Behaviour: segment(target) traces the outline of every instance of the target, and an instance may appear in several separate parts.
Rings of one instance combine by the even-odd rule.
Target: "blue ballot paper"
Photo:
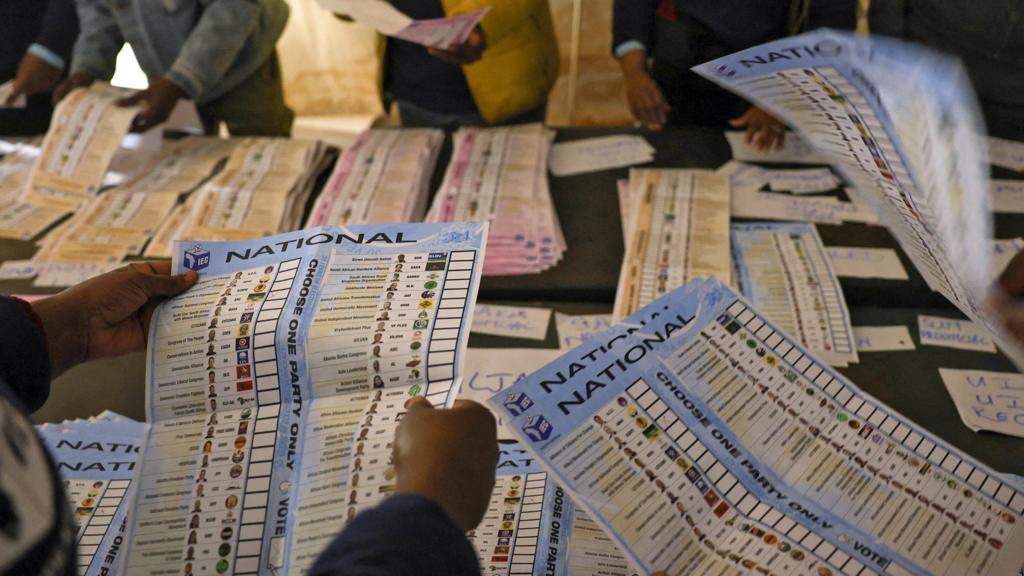
[[[137,469],[135,497],[128,523],[127,574],[257,574],[303,572],[355,513],[386,497],[395,488],[391,444],[407,398],[421,394],[440,407],[453,403],[462,379],[461,367],[486,244],[486,223],[448,223],[322,227],[242,242],[179,242],[174,246],[173,272],[197,271],[200,279],[191,290],[160,305],[152,317],[147,356],[147,432]]]
[[[997,473],[864,393],[768,320],[735,291],[713,279],[697,279],[655,301],[601,335],[493,397],[489,402],[580,508],[600,523],[639,567],[648,572],[665,569],[669,574],[751,572],[806,574],[1008,574],[1024,564],[1024,493]]]

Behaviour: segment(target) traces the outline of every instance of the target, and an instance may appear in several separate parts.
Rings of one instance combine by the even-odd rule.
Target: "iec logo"
[[[730,78],[736,75],[736,70],[725,64],[717,66],[714,70],[717,75],[725,77]]]
[[[195,245],[194,247],[184,252],[184,267],[197,272],[209,266],[210,261],[210,253],[208,250],[204,250],[200,245]]]
[[[523,432],[532,440],[536,442],[547,440],[551,435],[553,428],[549,422],[541,415],[528,417],[522,427]]]
[[[514,416],[518,416],[528,410],[533,405],[533,401],[523,393],[516,393],[510,392],[507,396],[504,405],[509,412]]]

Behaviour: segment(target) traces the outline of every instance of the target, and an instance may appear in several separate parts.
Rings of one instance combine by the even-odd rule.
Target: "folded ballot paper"
[[[472,221],[491,222],[486,259],[483,269],[484,275],[507,275],[539,273],[558,264],[566,247],[548,186],[547,161],[552,133],[540,124],[522,126],[484,129],[464,128],[455,133],[452,156],[442,184],[426,217],[427,222]]]
[[[659,570],[669,574],[966,575],[1015,575],[1024,562],[1024,492],[992,469],[857,388],[735,291],[713,278],[692,280],[491,398],[488,402],[556,484],[605,531],[644,574]]]
[[[306,223],[307,227],[333,224],[338,225],[352,224],[417,222],[422,220],[426,208],[431,178],[445,134],[438,129],[371,129],[361,134],[351,146],[347,147],[335,165],[334,171],[322,190]]]
[[[484,8],[470,12],[442,18],[423,20],[414,20],[394,7],[388,2],[380,0],[317,0],[321,7],[337,14],[347,16],[383,34],[425,46],[446,49],[463,44],[489,9]]]
[[[698,73],[768,110],[793,128],[806,143],[829,162],[871,202],[931,288],[943,294],[966,315],[995,333],[998,344],[1020,366],[1024,366],[1024,349],[982,309],[991,275],[989,185],[986,151],[977,135],[984,132],[964,67],[953,58],[916,46],[884,38],[859,38],[847,33],[821,30],[755,47],[696,67]]]
[[[66,421],[59,424],[44,424],[36,427],[57,466],[76,527],[74,538],[77,548],[78,573],[87,576],[119,573],[118,569],[124,556],[123,537],[133,489],[136,462],[144,435],[144,424],[106,410],[100,415],[84,420]]]

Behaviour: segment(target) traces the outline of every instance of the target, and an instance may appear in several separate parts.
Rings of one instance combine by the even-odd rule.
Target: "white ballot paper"
[[[1024,172],[1024,143],[1004,139],[991,136],[987,138],[989,162],[993,165],[1002,167],[1017,171]]]
[[[1024,375],[1017,373],[1010,373],[973,370],[959,370],[939,368],[940,376],[954,402],[964,424],[973,431],[987,430],[1024,438]]]
[[[692,278],[713,275],[729,283],[732,274],[729,250],[729,183],[726,177],[709,170],[633,169],[630,174],[630,222],[625,227],[629,233],[617,288],[613,317],[622,318]]]
[[[549,154],[549,170],[556,176],[566,176],[634,165],[653,161],[655,150],[643,137],[634,135],[617,135],[556,143],[552,145]]]
[[[997,342],[1019,366],[1024,366],[1024,349],[983,311],[990,275],[989,168],[977,136],[984,132],[965,71],[959,61],[927,49],[885,38],[862,38],[826,29],[761,45],[696,67],[695,71],[760,106],[790,125],[853,185],[876,203],[881,217],[932,289],[946,296],[962,312],[996,334]]]
[[[833,365],[843,366],[858,360],[850,319],[841,287],[836,277],[814,225],[796,224],[750,223],[732,225],[733,262],[737,286],[744,295],[786,332],[793,335],[819,357]]]
[[[195,269],[201,277],[191,290],[160,305],[153,315],[147,350],[147,419],[150,425],[136,475],[138,486],[129,516],[125,574],[179,573],[189,562],[195,574],[301,573],[354,514],[386,497],[395,487],[391,443],[407,398],[421,394],[436,405],[451,405],[462,383],[462,365],[488,230],[481,222],[320,227],[262,239],[222,243],[176,242],[172,262],[174,274]]]
[[[809,194],[829,191],[834,189],[842,183],[828,168],[812,168],[808,169],[787,169],[765,170],[769,186],[774,191],[789,191],[795,194]]]
[[[939,316],[919,315],[918,319],[920,344],[995,353],[996,348],[989,333],[980,326],[968,320],[964,320]]]
[[[555,312],[555,318],[560,348],[564,351],[570,350],[600,334],[604,333],[611,325],[611,314],[572,315]]]
[[[588,342],[489,400],[507,419],[510,427],[578,506],[600,524],[644,574],[662,570],[670,574],[1013,575],[1024,562],[1024,493],[997,473],[866,394],[783,332],[730,288],[713,279],[698,279],[650,304],[594,342]]]
[[[853,326],[853,332],[858,353],[909,350],[915,349],[913,340],[907,327],[902,325],[895,326]]]
[[[560,349],[537,348],[468,348],[465,356],[463,384],[457,398],[473,400],[486,405],[486,400],[558,358],[562,353]],[[499,438],[515,438],[503,428],[500,414],[494,413],[498,421]]]
[[[1024,180],[993,179],[991,182],[992,186],[992,211],[998,213],[1024,213]]]
[[[506,337],[539,340],[545,339],[552,312],[550,309],[529,307],[480,304],[475,307],[471,332]]]
[[[826,247],[826,251],[836,276],[844,277],[875,278],[893,280],[908,280],[909,278],[895,250],[884,248],[843,247]]]
[[[426,20],[414,20],[395,8],[388,2],[380,0],[317,0],[322,7],[334,13],[345,15],[386,35],[431,47],[446,49],[464,43],[472,31],[490,8],[485,8],[471,12],[443,18]]]

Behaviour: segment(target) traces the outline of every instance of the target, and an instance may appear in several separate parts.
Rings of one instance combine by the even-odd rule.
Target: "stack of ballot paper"
[[[215,166],[228,156],[234,144],[231,140],[211,138],[187,138],[171,146],[167,152],[152,162],[131,180],[99,195],[40,242],[41,249],[33,259],[39,263],[93,263],[100,264],[121,262],[127,255],[138,255],[159,226],[169,215],[181,196],[195,188],[210,176]]]
[[[78,419],[57,424],[43,424],[36,427],[57,467],[77,530],[73,536],[77,548],[78,574],[89,576],[120,573],[119,568],[124,558],[122,538],[132,495],[136,461],[144,432],[144,424],[106,410],[103,414],[84,420]]]
[[[372,129],[361,134],[355,142],[346,149],[335,165],[334,171],[321,193],[306,223],[306,227],[330,224],[396,223],[421,221],[425,211],[431,178],[444,136],[442,131],[434,129]]]
[[[42,232],[65,214],[65,210],[24,203],[20,199],[40,152],[40,148],[27,144],[20,144],[15,146],[0,159],[0,238],[8,238],[18,240],[28,240]]]
[[[180,210],[173,212],[155,236],[153,244],[146,252],[147,256],[170,256],[159,252],[167,247],[166,240],[236,240],[256,238],[299,228],[304,209],[319,175],[326,167],[330,159],[325,146],[322,142],[271,138],[250,138],[238,141],[224,168],[214,177],[190,195]]]
[[[547,161],[552,133],[539,124],[512,127],[484,129],[464,128],[455,133],[452,156],[442,184],[426,217],[428,222],[471,221],[484,221],[492,223],[488,241],[487,259],[484,264],[484,275],[506,275],[539,273],[557,264],[566,248],[564,237],[555,211],[547,181]]]
[[[707,170],[634,169],[622,191],[627,209],[623,211],[623,226],[626,236],[626,252],[621,268],[614,312],[615,317],[621,319],[691,279],[701,276],[715,276],[727,283],[732,279],[729,246],[729,183],[727,178]]]
[[[737,292],[714,279],[697,279],[649,304],[615,326],[493,396],[489,402],[510,431],[573,502],[574,514],[583,509],[645,575],[660,570],[669,574],[918,575],[1015,575],[1024,563],[1024,491],[1002,475],[858,388]]]
[[[391,3],[383,0],[317,0],[322,7],[335,13],[346,16],[383,34],[421,45],[443,49],[449,49],[465,43],[474,29],[491,8],[487,7],[442,18],[421,20],[414,20],[391,5]]]

